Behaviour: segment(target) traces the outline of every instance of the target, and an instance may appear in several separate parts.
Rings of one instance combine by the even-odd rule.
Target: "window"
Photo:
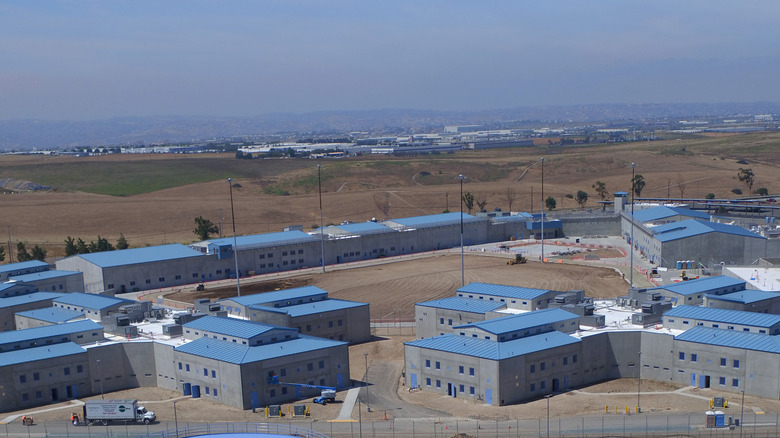
[[[20,375],[19,378],[20,383],[26,383],[26,375]]]
[[[338,326],[342,326],[343,324],[343,320],[339,319],[338,321],[337,319],[337,324]]]
[[[459,386],[459,392],[464,393],[465,391],[465,385],[461,384]]]
[[[69,367],[65,367],[64,370],[64,375],[70,375],[70,369]]]
[[[724,367],[727,366],[727,359],[725,358],[721,358],[720,361],[720,366]]]
[[[216,371],[214,370],[211,371],[211,376],[212,378],[216,378]]]
[[[720,385],[724,385],[725,387],[726,383],[726,378],[724,377],[719,377],[719,383]]]
[[[77,365],[76,368],[76,372],[79,373],[83,373],[83,365]]]
[[[431,380],[430,378],[426,378],[426,386],[430,386],[429,387],[431,386]]]
[[[733,361],[733,367],[736,368],[740,368],[740,361],[736,359],[734,360]]]
[[[204,374],[204,376],[208,377],[208,371],[205,367],[203,370]]]
[[[536,388],[534,383],[531,383],[530,386],[530,390],[531,392],[535,392]]]
[[[441,381],[437,379],[436,382],[436,386],[437,388],[441,388]]]
[[[469,374],[470,376],[474,376],[475,374],[475,369],[472,367],[470,367],[469,370]]]
[[[530,373],[535,373],[535,368],[536,368],[535,364],[531,364],[530,367]]]
[[[441,370],[441,365],[439,361],[436,361],[435,364],[435,369],[439,370],[440,368]]]
[[[540,389],[544,390],[546,386],[546,382],[545,381],[541,381],[540,384]]]
[[[739,387],[739,379],[735,379],[737,378],[733,379],[732,380],[732,387]]]
[[[697,354],[693,353],[691,355],[691,362],[697,362]]]
[[[213,391],[213,396],[216,397],[217,397],[217,388],[214,388]],[[285,389],[287,388],[282,388]]]
[[[475,393],[475,387],[471,386],[470,385],[469,390],[470,395],[474,395]]]
[[[575,353],[572,357],[572,363],[577,363],[578,356]]]
[[[679,352],[679,360],[685,360],[685,353],[683,352]]]
[[[165,277],[159,277],[158,280],[159,282],[163,282],[165,281]]]
[[[540,365],[540,371],[544,371],[546,367],[546,363],[545,362],[541,362]]]
[[[313,369],[313,363],[308,363],[307,365],[307,369],[308,371],[312,371]]]
[[[440,318],[440,324],[443,325],[444,323],[444,318]]]
[[[319,361],[318,365],[319,369],[323,369],[325,368],[325,364],[323,360]]]
[[[452,319],[448,319],[448,325],[451,326],[452,326]]]
[[[568,357],[564,356],[563,359],[563,365],[567,365],[568,363]]]
[[[210,394],[210,388],[207,386],[205,386],[205,392],[207,395]]]
[[[29,399],[29,395],[27,393],[23,393],[22,396],[22,401],[28,401]]]
[[[40,376],[38,372],[35,372],[33,375],[33,380],[36,381],[40,380]]]
[[[459,366],[459,374],[464,374],[464,366]]]
[[[431,360],[427,359],[425,361],[425,366],[426,368],[430,368],[430,361]]]

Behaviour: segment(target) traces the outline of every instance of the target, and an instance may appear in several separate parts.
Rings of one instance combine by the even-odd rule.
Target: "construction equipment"
[[[303,398],[300,392],[300,388],[307,388],[320,389],[321,393],[319,397],[314,398],[312,402],[324,405],[330,402],[334,402],[336,398],[336,388],[325,386],[304,384],[296,383],[280,382],[277,375],[273,375],[268,378],[268,384],[275,385],[284,385],[296,387],[296,391],[299,398]]]
[[[525,257],[520,254],[515,254],[514,258],[507,261],[507,265],[525,264],[528,261]]]

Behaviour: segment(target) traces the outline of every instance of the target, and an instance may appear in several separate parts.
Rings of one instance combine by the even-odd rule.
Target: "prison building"
[[[99,340],[103,339],[103,327],[91,320],[83,320],[60,324],[31,328],[22,330],[8,331],[0,333],[0,352],[19,350],[40,346],[50,345],[67,342],[72,342],[78,344],[93,343]]]
[[[579,316],[560,309],[545,309],[526,313],[504,316],[499,318],[461,325],[454,327],[460,336],[490,340],[505,341],[550,332],[555,330],[565,333],[573,333],[579,330]]]
[[[744,290],[721,295],[704,294],[704,306],[710,308],[718,308],[763,313],[780,314],[780,293],[775,291]]]
[[[455,333],[454,327],[462,325],[485,320],[488,312],[506,309],[506,302],[474,299],[455,296],[415,304],[416,338],[422,339],[447,334]]]
[[[48,270],[46,271],[17,275],[10,277],[10,281],[14,281],[24,283],[33,286],[39,291],[45,291],[65,293],[72,292],[84,292],[84,282],[82,273],[73,271]]]
[[[70,310],[54,307],[44,308],[19,312],[15,314],[15,325],[18,330],[29,328],[60,324],[73,321],[85,319],[84,313],[76,310]]]
[[[235,297],[218,300],[217,303],[221,305],[223,310],[227,310],[230,316],[249,318],[251,314],[250,306],[261,306],[274,308],[278,308],[312,302],[323,301],[328,299],[328,292],[315,286],[301,287]]]
[[[50,269],[50,265],[44,262],[36,260],[0,265],[0,283],[8,281],[11,277],[23,275],[32,273],[48,271]]]
[[[546,308],[561,292],[557,291],[521,287],[486,283],[471,283],[456,290],[457,296],[463,298],[471,298],[479,300],[492,301],[501,303],[505,303],[508,309],[529,311]]]
[[[88,318],[95,321],[100,321],[111,313],[119,312],[121,307],[134,303],[134,301],[107,296],[83,293],[72,293],[68,294],[64,294],[52,300],[52,305],[57,308],[68,310],[75,310],[81,312]]]
[[[54,299],[59,297],[63,294],[48,292],[32,292],[21,295],[4,298],[0,298],[0,332],[2,332],[16,329],[15,314],[26,311],[51,307]]]
[[[664,327],[679,330],[687,330],[697,326],[701,326],[761,334],[774,335],[780,334],[780,315],[769,314],[723,309],[684,305],[676,307],[664,313],[663,318]]]
[[[253,409],[272,404],[279,404],[298,400],[302,396],[319,394],[318,390],[299,388],[297,392],[292,386],[272,384],[269,379],[275,375],[280,383],[287,383],[326,386],[341,389],[349,385],[349,360],[347,343],[302,335],[295,329],[271,326],[248,321],[207,316],[184,325],[185,337],[197,339],[174,348],[172,363],[176,365],[168,370],[184,392],[197,390],[203,398],[242,409]]]
[[[648,293],[653,293],[657,292],[671,301],[674,306],[681,305],[699,305],[703,304],[705,295],[722,295],[739,291],[745,290],[746,282],[741,280],[726,276],[716,276],[714,277],[705,277],[697,279],[679,282],[653,288],[647,289]]]
[[[5,298],[23,295],[38,291],[37,287],[33,285],[21,282],[6,282],[4,283],[0,283],[0,299]]]

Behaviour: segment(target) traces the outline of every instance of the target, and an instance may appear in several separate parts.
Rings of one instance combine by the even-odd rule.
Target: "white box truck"
[[[95,400],[88,400],[83,407],[84,420],[86,424],[91,424],[96,423],[106,425],[112,422],[134,422],[148,424],[155,421],[156,417],[154,412],[148,411],[142,406],[138,406],[137,400],[133,399],[105,400],[100,399]]]

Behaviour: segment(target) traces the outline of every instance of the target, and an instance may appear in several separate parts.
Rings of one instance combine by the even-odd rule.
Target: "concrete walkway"
[[[361,387],[356,387],[349,389],[342,405],[341,411],[335,421],[347,421],[351,420],[351,415],[358,397]]]

